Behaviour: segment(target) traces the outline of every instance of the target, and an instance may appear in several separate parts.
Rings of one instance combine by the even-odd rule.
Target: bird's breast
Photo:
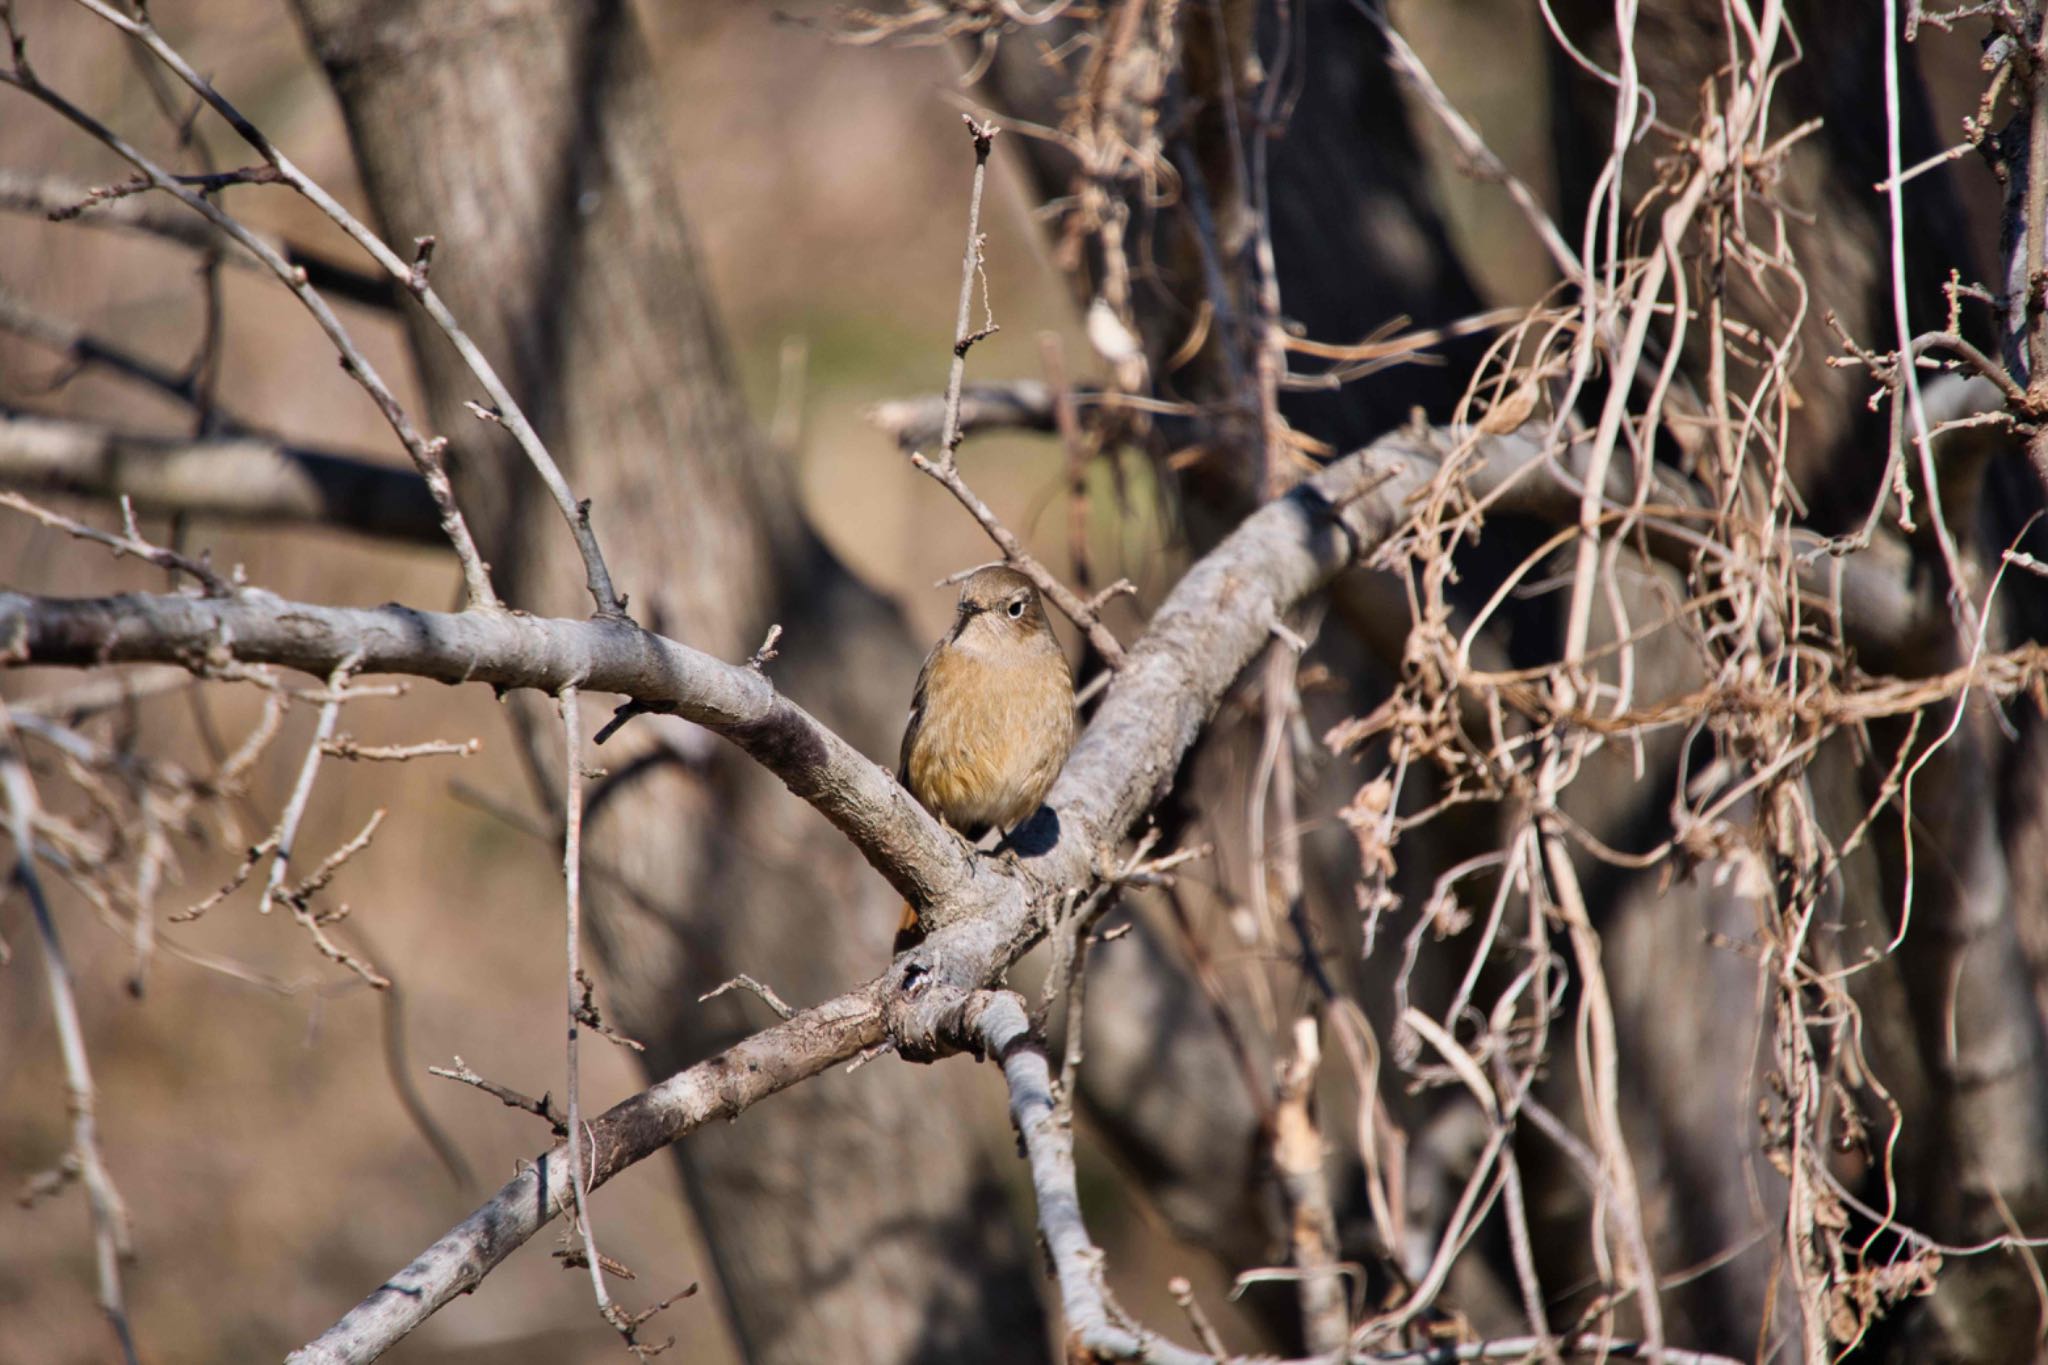
[[[955,829],[1010,828],[1036,811],[1064,762],[1073,734],[1072,690],[1064,658],[1056,654],[1036,655],[1012,664],[965,650],[950,648],[931,661],[918,728],[908,755],[906,775],[912,794]]]

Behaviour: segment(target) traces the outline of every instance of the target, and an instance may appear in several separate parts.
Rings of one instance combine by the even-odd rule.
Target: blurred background
[[[531,1095],[560,1088],[559,867],[510,732],[469,692],[418,684],[398,699],[354,703],[343,728],[366,743],[480,739],[479,754],[394,765],[324,764],[303,838],[306,848],[331,849],[386,807],[385,832],[336,884],[353,915],[341,929],[398,982],[382,996],[316,955],[284,915],[257,916],[250,887],[190,925],[168,926],[140,997],[129,994],[129,943],[70,895],[58,907],[96,1072],[103,1150],[133,1215],[138,1257],[127,1276],[130,1310],[145,1361],[273,1359],[326,1326],[546,1144],[540,1124],[424,1071],[455,1059]],[[655,59],[673,165],[755,424],[794,459],[805,513],[844,562],[900,605],[920,641],[936,637],[953,601],[933,580],[991,556],[980,531],[865,418],[879,400],[940,392],[946,376],[968,175],[959,56],[949,46],[846,46],[829,40],[829,5],[649,2],[635,7]],[[202,317],[193,254],[143,239],[0,215],[0,294],[175,370],[193,353]],[[291,439],[401,464],[387,432],[310,321],[263,276],[224,270],[219,391],[237,419]],[[175,42],[295,160],[363,217],[369,216],[334,96],[286,8],[269,0],[195,0],[155,14]],[[1545,72],[1533,7],[1510,0],[1408,0],[1393,13],[1459,106],[1520,175],[1548,192]],[[279,595],[331,603],[453,606],[460,581],[447,555],[323,531],[144,520],[144,530],[211,553]],[[591,1310],[587,1277],[561,1270],[542,1236],[390,1355],[400,1361],[577,1361],[618,1358],[618,1340]],[[0,1359],[27,1363],[108,1359],[83,1200],[74,1188],[32,1209],[0,1205]],[[1002,332],[973,350],[969,378],[1037,377],[1048,332],[1083,379],[1097,367],[1022,183],[1014,134],[1001,140],[986,218],[990,298]],[[0,900],[0,934],[15,956],[0,972],[0,1179],[19,1184],[52,1165],[68,1144],[61,1068],[23,902]],[[1175,1322],[1164,1281],[1189,1275],[1235,1346],[1259,1340],[1226,1306],[1214,1261],[1177,1243],[1094,1146],[1082,1143],[1083,1197],[1124,1301],[1153,1322]],[[111,124],[158,148],[173,141],[142,59],[93,18],[61,0],[22,0],[17,15],[42,78]],[[635,1271],[645,1300],[715,1280],[671,1162],[654,1159],[596,1196],[602,1248]],[[0,331],[0,405],[171,433],[190,429],[185,407]],[[1178,570],[1142,461],[1095,466],[1089,539],[1099,582],[1128,575],[1140,591],[1110,616],[1125,638]],[[1471,183],[1418,124],[1455,244],[1490,303],[1528,303],[1551,283],[1545,258],[1494,188]],[[1051,438],[980,438],[966,456],[976,489],[1055,566],[1065,553],[1062,456]],[[0,585],[76,596],[162,586],[162,576],[8,515],[0,524]],[[0,90],[0,166],[104,185],[127,169],[27,98]],[[232,747],[257,711],[238,689],[146,698],[123,724],[155,732],[162,755],[203,767],[209,730]],[[263,759],[225,849],[259,837],[291,786],[313,719],[301,706]],[[232,202],[244,221],[340,260],[351,254],[341,234],[286,191],[240,189]],[[411,410],[425,407],[401,329],[381,312],[344,307],[344,321]],[[676,1335],[678,1359],[736,1359],[715,1294],[671,1307],[652,1336]],[[587,1113],[644,1086],[625,1052],[590,1039],[582,1052]],[[1945,43],[1935,86],[1945,122],[1974,100],[1966,43]],[[475,1175],[461,1188],[407,1113],[394,1066]],[[216,889],[236,861],[228,854],[183,860],[166,908]],[[979,1075],[980,1126],[1005,1142],[1001,1087]],[[214,119],[197,128],[224,167],[245,155]],[[68,685],[70,679],[32,671],[8,676],[12,696]],[[1989,177],[1961,177],[1979,226],[1989,225]],[[908,700],[914,657],[883,685]],[[55,504],[105,525],[104,505]]]

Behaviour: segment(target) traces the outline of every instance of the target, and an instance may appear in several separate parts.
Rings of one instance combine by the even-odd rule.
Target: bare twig
[[[498,1099],[507,1107],[518,1109],[544,1119],[558,1137],[566,1137],[569,1131],[568,1119],[555,1108],[546,1092],[538,1100],[486,1079],[472,1070],[460,1056],[455,1056],[453,1068],[428,1067],[429,1074],[472,1086]]]
[[[974,145],[975,165],[969,203],[967,238],[963,259],[961,286],[959,291],[953,352],[946,393],[946,415],[941,434],[939,464],[950,469],[960,442],[959,411],[967,351],[976,343],[997,330],[992,318],[980,331],[969,331],[973,284],[982,267],[982,240],[979,225],[987,163],[998,129],[991,123],[979,123],[970,115],[962,115]]]
[[[463,567],[467,592],[473,607],[492,609],[498,604],[482,560],[453,496],[441,459],[444,441],[426,439],[417,431],[378,372],[365,357],[306,274],[206,198],[189,189],[120,136],[38,80],[17,58],[14,68],[0,71],[0,84],[10,85],[38,99],[137,168],[155,187],[173,195],[256,256],[303,303],[340,354],[344,370],[364,388],[412,458],[434,500],[441,524]],[[139,23],[91,0],[79,0],[130,32],[139,31]]]
[[[340,707],[347,698],[346,685],[360,661],[352,656],[339,661],[327,674],[327,699],[322,703],[313,739],[308,746],[292,790],[270,841],[275,851],[258,906],[260,913],[268,914],[273,902],[282,899],[281,892],[320,763],[337,725]]]
[[[91,1214],[100,1305],[115,1332],[122,1358],[133,1365],[137,1358],[123,1293],[120,1262],[134,1255],[127,1209],[107,1169],[98,1144],[95,1089],[70,975],[53,916],[35,865],[37,797],[5,709],[0,706],[0,785],[6,793],[8,829],[16,850],[15,879],[28,895],[43,955],[45,981],[62,1054],[72,1137],[65,1168],[83,1182]]]
[[[577,1020],[612,1043],[637,1053],[644,1053],[646,1049],[644,1044],[611,1027],[605,1023],[595,1002],[595,982],[579,968],[572,975],[580,991],[574,1012]]]
[[[327,856],[310,875],[284,895],[285,899],[302,904],[327,887],[344,864],[367,847],[385,818],[386,810],[378,807],[358,833]]]
[[[173,918],[191,919],[240,885],[252,864],[265,850],[274,852],[258,907],[266,915],[275,903],[286,906],[323,956],[351,970],[376,989],[387,989],[392,982],[364,959],[340,945],[326,931],[325,925],[346,915],[346,907],[325,914],[314,911],[310,898],[325,887],[343,863],[367,846],[384,814],[378,810],[359,834],[340,847],[298,886],[286,890],[285,881],[321,759],[330,746],[342,703],[354,694],[345,685],[360,661],[352,655],[337,662],[329,675],[314,736],[301,763],[299,773],[278,824],[220,894]]]
[[[403,745],[364,745],[346,734],[324,741],[322,749],[326,755],[347,760],[382,762],[402,762],[421,757],[442,756],[472,756],[481,751],[481,740],[474,738],[464,741],[427,741]]]
[[[783,632],[780,624],[771,624],[761,644],[748,660],[748,667],[757,672],[778,656],[777,644]]]
[[[572,1232],[579,1234],[599,1313],[633,1344],[632,1333],[608,1294],[604,1278],[604,1261],[597,1244],[589,1204],[589,1187],[583,1153],[583,1124],[580,1111],[579,1039],[582,972],[580,961],[581,907],[581,854],[583,811],[582,735],[578,689],[572,682],[557,694],[564,735],[563,799],[566,971],[566,1053],[567,1155],[569,1164]]]
[[[749,975],[741,974],[698,997],[699,1003],[707,1002],[737,989],[745,989],[758,997],[784,1021],[791,1019],[796,1012],[772,989]]]
[[[591,526],[588,502],[579,502],[508,388],[427,280],[427,270],[403,259],[277,148],[160,36],[145,11],[130,17],[100,0],[76,0],[80,5],[144,45],[235,130],[285,182],[315,205],[420,302],[430,319],[455,347],[494,404],[498,417],[536,470],[571,530],[583,560],[587,586],[601,616],[623,616],[625,602],[615,591]],[[474,549],[465,539],[455,543],[470,579],[473,598],[481,606],[495,605],[495,598],[475,599],[476,579],[481,576],[480,560],[471,574]],[[159,188],[172,188],[157,171],[128,156]],[[245,247],[261,245],[244,230],[233,233]],[[438,472],[437,457],[434,470],[422,469],[433,488]],[[298,290],[306,290],[302,271]]]
[[[1313,1089],[1321,1057],[1315,1020],[1311,1015],[1296,1022],[1294,1055],[1280,1063],[1277,1100],[1273,1109],[1273,1163],[1289,1212],[1289,1238],[1293,1264],[1301,1271],[1300,1292],[1304,1339],[1312,1353],[1327,1355],[1344,1349],[1352,1327],[1343,1278],[1335,1268],[1340,1259],[1326,1173],[1324,1143],[1312,1110]]]
[[[125,533],[105,532],[43,508],[17,493],[0,489],[0,505],[11,508],[33,518],[44,525],[80,539],[107,546],[118,556],[133,556],[170,571],[188,575],[200,583],[210,595],[229,596],[237,589],[212,569],[208,563],[144,541],[134,529],[132,514],[127,518],[129,526]]]

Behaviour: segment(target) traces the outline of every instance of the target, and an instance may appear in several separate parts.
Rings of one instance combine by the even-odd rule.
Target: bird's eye
[[[1008,615],[1013,619],[1021,618],[1024,612],[1026,603],[1024,599],[1018,598],[1012,600],[1008,608]]]

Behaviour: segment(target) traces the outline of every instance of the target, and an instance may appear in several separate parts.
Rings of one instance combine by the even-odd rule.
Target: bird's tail
[[[921,942],[925,935],[919,914],[913,905],[907,900],[903,903],[891,955],[898,955]]]

